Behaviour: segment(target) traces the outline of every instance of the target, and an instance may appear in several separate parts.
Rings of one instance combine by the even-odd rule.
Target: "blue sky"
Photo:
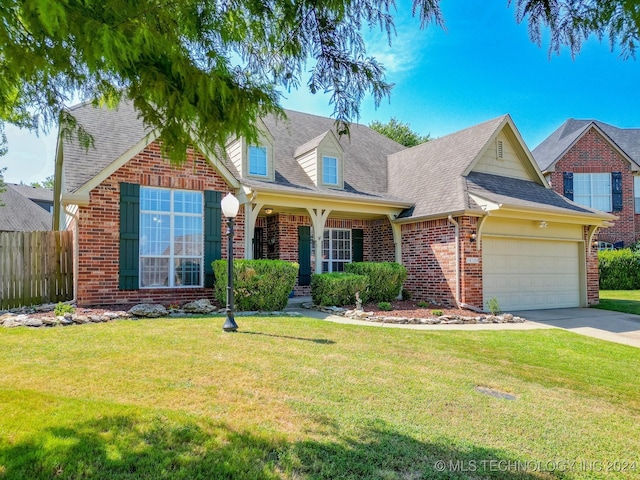
[[[516,24],[514,7],[507,8],[507,1],[469,0],[465,1],[443,0],[441,4],[446,24],[446,31],[432,25],[420,31],[418,19],[411,18],[409,1],[400,0],[396,20],[397,35],[389,48],[384,34],[373,31],[367,34],[368,53],[387,66],[387,80],[395,85],[390,101],[385,99],[376,111],[370,98],[363,102],[359,123],[367,124],[376,119],[385,122],[394,117],[406,122],[419,133],[439,137],[507,113],[511,114],[527,145],[532,149],[568,118],[593,118],[621,127],[640,127],[640,66],[636,60],[622,60],[617,49],[611,52],[606,38],[601,44],[595,37],[584,43],[580,54],[573,60],[567,48],[549,57],[548,44],[536,45],[529,38],[526,24]],[[55,149],[55,133],[37,136],[8,126],[9,153],[0,160],[0,167],[6,166],[5,180],[9,182],[29,182],[42,180],[53,173]],[[332,112],[328,95],[310,95],[303,86],[300,90],[286,93],[283,102],[285,108],[329,116]]]

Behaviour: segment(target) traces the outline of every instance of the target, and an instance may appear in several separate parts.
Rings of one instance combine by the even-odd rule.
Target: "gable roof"
[[[52,229],[52,215],[20,192],[20,186],[11,184],[6,184],[6,191],[0,194],[0,231],[44,231]]]
[[[233,163],[226,157],[221,164],[238,180],[249,187],[306,193],[324,193],[346,198],[371,197],[387,201],[387,176],[386,161],[387,155],[406,148],[363,125],[353,124],[351,128],[351,136],[334,137],[345,153],[344,177],[345,187],[344,191],[315,186],[294,157],[300,147],[317,146],[335,128],[334,119],[288,110],[284,110],[288,119],[278,120],[271,115],[262,119],[265,127],[276,140],[274,156],[275,166],[275,183],[254,179],[242,179]],[[131,102],[123,101],[115,110],[84,103],[69,109],[79,124],[93,136],[93,146],[86,150],[75,139],[63,141],[65,188],[66,193],[76,192],[137,145],[145,145],[155,140],[153,132],[144,126]]]
[[[74,192],[119,158],[151,133],[151,129],[145,127],[130,101],[122,101],[115,110],[104,107],[97,107],[89,103],[83,103],[70,108],[70,112],[75,118],[78,125],[83,127],[93,138],[93,145],[86,150],[75,138],[63,140],[63,145],[65,186],[67,192]],[[150,142],[154,139],[150,137]]]
[[[478,209],[477,205],[471,203],[466,193],[464,173],[507,119],[506,115],[391,155],[388,162],[389,176],[389,193],[409,199],[416,204],[412,212],[405,212],[404,217],[410,216],[414,218],[460,212],[470,209]]]
[[[640,129],[625,129],[616,127],[597,120],[580,120],[571,118],[566,121],[539,145],[532,151],[533,155],[541,170],[545,171],[549,170],[578,139],[592,127],[596,128],[604,137],[623,153],[632,164],[634,170],[640,170]]]

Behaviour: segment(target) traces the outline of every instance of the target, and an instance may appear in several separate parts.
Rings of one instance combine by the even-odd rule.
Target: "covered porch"
[[[311,273],[342,271],[346,263],[362,261],[393,261],[401,263],[401,249],[400,226],[393,222],[403,209],[411,205],[383,201],[376,198],[364,202],[360,197],[356,200],[338,200],[318,195],[301,196],[298,191],[294,194],[269,191],[245,191],[244,205],[245,213],[245,258],[279,259],[299,263],[300,269],[294,295],[309,295]]]

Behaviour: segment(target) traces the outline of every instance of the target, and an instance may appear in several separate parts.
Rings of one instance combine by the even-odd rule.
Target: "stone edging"
[[[497,315],[480,314],[473,316],[445,315],[437,317],[420,318],[410,317],[378,316],[371,312],[367,312],[360,310],[351,310],[334,306],[326,307],[318,306],[311,303],[303,303],[302,308],[317,310],[325,313],[371,322],[397,324],[421,324],[434,325],[441,324],[445,325],[454,324],[482,324],[505,323],[523,323],[525,319],[508,313]]]

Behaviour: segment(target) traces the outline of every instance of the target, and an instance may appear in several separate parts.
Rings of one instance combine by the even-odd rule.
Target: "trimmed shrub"
[[[369,289],[365,301],[374,303],[383,302],[390,302],[396,299],[401,291],[402,285],[407,277],[407,271],[404,266],[394,262],[358,262],[356,263],[350,263],[345,265],[345,271],[351,273],[368,276],[369,282]]]
[[[286,307],[290,293],[295,285],[299,264],[280,260],[234,260],[233,264],[234,270],[234,305],[237,311],[278,311]],[[226,305],[227,273],[227,260],[217,260],[212,262],[215,278],[215,292],[216,298],[222,305]]]
[[[385,311],[391,311],[393,308],[391,303],[389,302],[379,302],[377,305],[380,310]]]
[[[607,290],[631,290],[640,289],[640,253],[634,253],[631,249],[627,249],[602,251],[598,252],[600,284],[600,289]]]
[[[356,304],[356,293],[359,293],[361,297],[368,287],[368,279],[366,276],[343,272],[332,272],[334,273],[312,274],[311,279],[311,291],[313,303],[317,305],[336,306],[352,305]]]

